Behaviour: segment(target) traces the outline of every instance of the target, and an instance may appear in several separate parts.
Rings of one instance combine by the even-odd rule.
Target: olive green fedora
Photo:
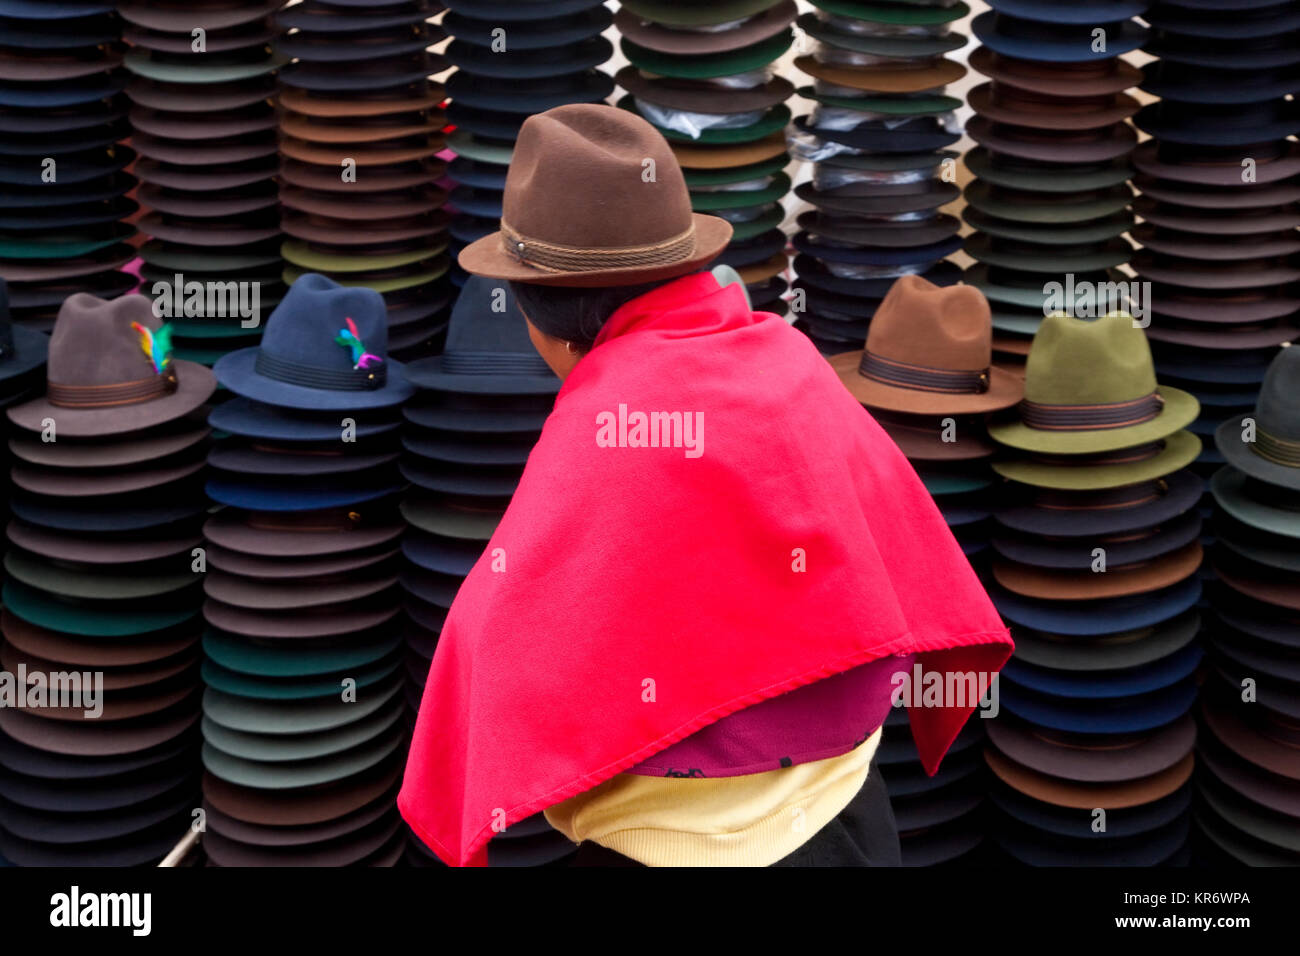
[[[1021,450],[1054,455],[1090,455],[1156,442],[1173,435],[1197,419],[1200,405],[1194,396],[1182,390],[1157,384],[1152,356],[1145,332],[1128,313],[1114,312],[1096,320],[1078,319],[1059,312],[1046,316],[1035,335],[1026,364],[1025,397],[1019,407],[1019,421],[990,425],[990,435],[998,442]]]

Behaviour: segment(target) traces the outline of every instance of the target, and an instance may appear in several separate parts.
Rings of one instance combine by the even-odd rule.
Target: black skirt
[[[901,864],[900,846],[896,824],[883,779],[873,758],[867,778],[859,792],[840,813],[796,850],[772,865],[780,867],[842,867],[897,866]],[[643,864],[591,841],[584,841],[571,859],[569,866],[638,867]]]

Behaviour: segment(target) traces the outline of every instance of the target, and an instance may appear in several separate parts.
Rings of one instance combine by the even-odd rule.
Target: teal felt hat
[[[1131,230],[1136,220],[1131,212],[1124,210],[1106,217],[1075,224],[1053,224],[1029,223],[993,216],[968,206],[962,212],[962,219],[974,229],[994,237],[1044,245],[1070,245],[1103,242],[1120,237]],[[1075,271],[1076,267],[1061,271]]]
[[[202,678],[206,686],[234,696],[274,701],[321,699],[342,696],[345,680],[351,681],[358,692],[379,683],[393,674],[402,666],[400,656],[390,654],[388,658],[353,668],[333,676],[278,678],[257,677],[229,670],[209,659],[202,662]]]
[[[495,143],[477,138],[462,128],[452,131],[447,137],[447,147],[459,155],[475,161],[506,166],[510,164],[513,153],[513,145]]]
[[[1105,163],[1070,166],[1034,164],[1007,165],[1003,162],[995,163],[987,147],[978,146],[965,154],[964,161],[968,169],[976,178],[998,186],[1034,192],[1063,193],[1108,189],[1126,183],[1135,174],[1126,158]]]
[[[367,718],[401,695],[405,677],[396,675],[358,693],[356,702],[344,702],[340,696],[292,701],[268,701],[227,694],[211,687],[204,691],[202,704],[204,717],[225,728],[246,733],[295,735],[327,732]]]
[[[778,202],[789,192],[791,185],[790,177],[784,173],[778,173],[770,184],[759,190],[725,190],[691,193],[691,206],[695,212],[710,212],[718,210],[728,210],[768,204]]]
[[[1277,486],[1262,485],[1245,473],[1231,466],[1224,466],[1211,477],[1210,490],[1218,506],[1233,518],[1246,525],[1289,538],[1300,539],[1300,495]]]
[[[733,235],[732,242],[737,243],[743,243],[778,228],[785,219],[785,210],[779,203],[775,203],[754,218],[733,223]]]
[[[999,240],[985,233],[976,233],[965,238],[963,248],[967,255],[990,266],[1046,274],[1054,277],[1066,273],[1090,272],[1114,268],[1129,261],[1135,250],[1125,239],[1117,238],[1097,243],[1063,246],[1024,243],[1016,244],[1014,240]]]
[[[13,580],[6,580],[1,593],[5,608],[27,621],[48,629],[83,636],[108,637],[129,637],[174,627],[198,620],[198,608],[162,608],[137,606],[121,610],[111,609],[96,603],[69,603]]]
[[[382,707],[362,719],[332,730],[305,734],[260,734],[231,730],[204,717],[201,724],[204,740],[223,753],[246,760],[272,763],[277,762],[317,759],[353,749],[372,741],[384,734],[405,716],[407,709],[405,701],[400,695],[392,698]]]
[[[268,790],[288,790],[322,785],[354,776],[372,768],[397,751],[405,739],[405,727],[394,727],[375,740],[338,754],[286,764],[246,760],[224,753],[206,741],[202,749],[203,766],[211,774],[236,785]]]
[[[657,75],[679,79],[710,79],[744,73],[764,67],[782,57],[793,45],[794,35],[792,28],[747,47],[706,56],[677,56],[650,49],[625,38],[621,42],[621,48],[628,61],[641,70]]]
[[[1057,196],[1045,194],[1040,202],[1030,194],[1021,194],[1011,197],[996,192],[990,183],[977,180],[967,186],[964,192],[967,203],[989,215],[1026,222],[1052,224],[1084,222],[1112,215],[1125,209],[1133,199],[1132,189],[1123,184],[1105,189],[1082,193],[1080,198],[1068,197],[1068,202]]]
[[[325,640],[299,639],[286,648],[280,642],[260,643],[209,630],[203,637],[203,648],[209,659],[228,671],[264,678],[296,678],[338,673],[371,665],[396,651],[403,642],[399,634],[383,634],[371,639]]]
[[[207,55],[182,62],[159,59],[146,50],[136,48],[127,53],[123,65],[132,73],[151,80],[182,84],[218,84],[250,79],[270,73],[290,62],[290,58],[278,53],[268,54],[265,59],[250,61],[233,58],[223,58],[219,55]]]
[[[830,106],[847,109],[892,115],[919,116],[951,112],[961,108],[964,104],[959,98],[925,92],[905,95],[875,95],[864,92],[859,96],[848,96],[824,93],[810,85],[796,89],[799,96]]]

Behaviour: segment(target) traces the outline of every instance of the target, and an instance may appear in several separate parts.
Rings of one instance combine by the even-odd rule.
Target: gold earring
[[[569,353],[574,355],[579,354],[579,350],[572,341],[565,341],[566,349]]]

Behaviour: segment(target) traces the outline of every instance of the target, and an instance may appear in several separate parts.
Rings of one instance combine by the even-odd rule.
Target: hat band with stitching
[[[859,365],[859,374],[866,378],[888,385],[915,390],[951,394],[979,394],[989,391],[989,368],[974,370],[959,370],[943,369],[921,366],[886,358],[865,350]]]
[[[309,388],[320,388],[347,391],[362,391],[378,389],[384,386],[387,380],[386,364],[366,369],[337,370],[281,359],[270,355],[264,351],[259,351],[255,359],[254,370],[265,377],[288,384]]]
[[[52,405],[69,408],[100,408],[138,404],[156,399],[175,392],[179,383],[174,369],[168,368],[166,373],[137,381],[100,385],[70,385],[47,382],[47,398]]]
[[[502,244],[507,252],[526,265],[551,273],[582,272],[606,269],[670,266],[689,259],[695,251],[696,230],[694,220],[684,232],[663,241],[646,245],[600,249],[577,247],[551,243],[527,237],[516,230],[503,219],[501,223]]]
[[[1156,419],[1164,406],[1164,399],[1157,391],[1138,398],[1121,402],[1071,405],[1040,403],[1025,399],[1021,401],[1019,410],[1025,425],[1035,429],[1053,431],[1095,430],[1115,429],[1135,426]]]
[[[1300,468],[1300,442],[1282,438],[1257,427],[1256,432],[1256,440],[1252,445],[1251,449],[1254,453],[1267,460],[1276,464],[1291,468]]]
[[[441,360],[442,371],[455,374],[481,375],[512,374],[534,376],[540,375],[549,376],[553,374],[542,358],[536,354],[512,353],[469,350],[444,351]]]

